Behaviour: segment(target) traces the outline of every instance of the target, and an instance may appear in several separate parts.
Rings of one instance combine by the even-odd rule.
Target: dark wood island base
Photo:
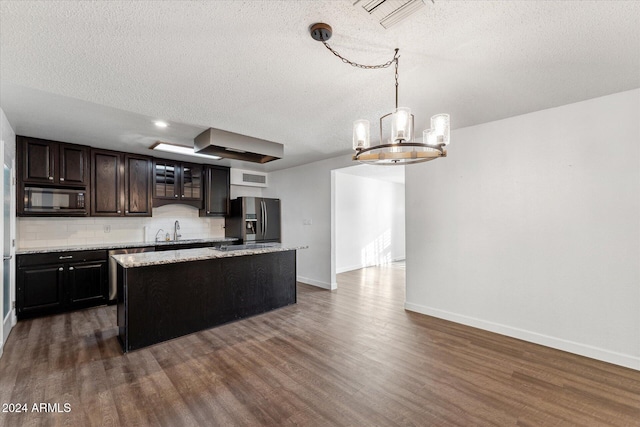
[[[137,266],[126,268],[118,264],[118,292],[117,315],[120,342],[125,353],[137,349],[233,321],[245,318],[296,303],[296,249],[274,252],[152,265]]]

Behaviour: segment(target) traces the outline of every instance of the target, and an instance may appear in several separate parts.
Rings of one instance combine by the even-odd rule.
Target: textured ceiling
[[[335,31],[330,45],[350,59],[364,63],[382,63],[391,58],[394,48],[400,47],[400,104],[411,107],[416,117],[416,129],[421,129],[431,114],[450,112],[454,129],[640,87],[640,1],[435,1],[396,27],[386,30],[349,1],[0,1],[0,103],[17,133],[143,153],[156,138],[188,144],[202,129],[213,127],[285,144],[285,158],[261,167],[245,163],[253,169],[274,170],[350,152],[352,120],[365,117],[376,124],[378,116],[393,109],[393,70],[359,70],[342,63],[308,35],[308,27],[315,22],[328,22]],[[172,124],[165,130],[158,130],[150,123],[159,118]]]

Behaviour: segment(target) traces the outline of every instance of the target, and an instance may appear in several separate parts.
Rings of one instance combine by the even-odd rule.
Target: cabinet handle
[[[121,212],[121,210],[118,210],[117,213],[120,214]]]
[[[62,182],[66,180],[64,178],[60,178],[61,183]]]
[[[73,271],[74,269],[74,267],[69,267],[69,271]]]
[[[186,195],[182,194],[181,197],[184,198],[185,196]]]
[[[60,260],[67,259],[71,259],[74,257],[72,256],[60,256],[59,258]]]
[[[173,196],[176,198],[178,198],[178,195],[176,194]]]
[[[127,210],[125,210],[125,214],[128,214],[130,212]]]
[[[211,212],[212,211],[207,211],[207,214],[210,214]]]
[[[54,178],[51,176],[48,177],[49,180],[53,180]]]
[[[63,271],[63,267],[59,267],[58,270],[59,271]]]

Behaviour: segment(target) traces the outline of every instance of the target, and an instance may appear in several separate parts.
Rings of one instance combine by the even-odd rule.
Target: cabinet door
[[[92,160],[92,172],[91,186],[92,190],[91,205],[91,216],[122,216],[122,194],[123,190],[122,173],[121,169],[122,165],[122,156],[120,153],[102,150],[92,150],[91,156]]]
[[[68,286],[69,300],[70,308],[78,308],[98,305],[107,302],[108,294],[107,265],[107,261],[93,261],[95,262],[77,263],[70,263],[68,269],[67,288]]]
[[[229,200],[230,196],[229,191],[229,168],[206,167],[205,172],[204,212],[201,211],[201,216],[225,216],[229,214]]]
[[[59,183],[64,185],[85,186],[88,182],[88,151],[86,147],[68,144],[59,144],[59,162],[60,166]]]
[[[148,157],[129,155],[125,155],[125,216],[152,216],[152,159]]]
[[[63,286],[64,280],[64,268],[62,264],[55,265],[27,267],[18,269],[17,286],[17,314],[18,318],[54,313],[61,311],[65,305],[64,290]]]
[[[175,162],[167,161],[156,159],[154,162],[154,181],[153,198],[160,199],[175,199],[179,198],[178,186],[179,182],[179,165]]]
[[[52,141],[30,138],[18,137],[19,148],[19,153],[22,157],[21,161],[22,177],[23,182],[41,184],[50,184],[55,183],[56,179],[55,174],[55,166],[57,154],[58,144]]]
[[[181,188],[180,199],[188,201],[198,201],[202,200],[203,194],[202,190],[203,172],[202,165],[183,163],[181,169]]]

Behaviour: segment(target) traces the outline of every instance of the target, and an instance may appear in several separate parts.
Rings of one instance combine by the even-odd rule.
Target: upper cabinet
[[[190,205],[202,209],[203,205],[203,166],[198,164],[185,163],[168,160],[154,159],[153,207],[163,206],[167,204],[178,203]]]
[[[175,203],[186,204],[199,209],[200,216],[226,216],[229,209],[229,168],[153,158],[148,156],[92,148],[85,146],[28,137],[17,136],[18,185],[17,190],[17,215],[22,216],[152,216],[152,208]]]
[[[152,159],[148,157],[105,150],[92,149],[91,153],[92,165],[92,181],[91,216],[151,216],[152,212],[151,205]]]
[[[88,159],[88,147],[54,141],[18,136],[17,141],[18,145],[20,177],[23,183],[28,184],[65,186],[84,187],[89,184]]]
[[[125,172],[124,178],[125,182],[124,200],[125,216],[152,216],[152,174],[153,160],[149,157],[130,154],[125,154],[124,158]]]
[[[229,214],[230,191],[229,172],[229,168],[214,166],[205,166],[204,179],[205,179],[204,204],[204,208],[199,211],[200,216],[225,216]]]

